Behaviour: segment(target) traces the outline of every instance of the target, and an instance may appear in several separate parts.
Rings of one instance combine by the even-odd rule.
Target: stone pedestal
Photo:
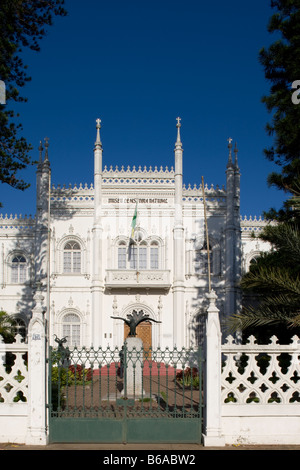
[[[137,337],[128,337],[125,342],[125,351],[126,349],[124,360],[124,388],[122,392],[122,395],[127,398],[133,398],[138,399],[145,395],[143,391],[142,384],[142,374],[143,352],[143,343],[141,339]]]

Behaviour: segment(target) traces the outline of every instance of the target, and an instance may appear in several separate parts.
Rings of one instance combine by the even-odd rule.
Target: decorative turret
[[[94,214],[95,220],[100,220],[101,203],[102,183],[102,152],[103,152],[101,140],[100,135],[101,124],[101,120],[98,118],[96,121],[96,127],[97,131],[96,140],[94,148],[94,189],[95,193],[94,198],[95,207],[94,205],[95,212]]]
[[[239,262],[241,254],[241,242],[240,219],[240,175],[237,156],[239,152],[235,143],[234,151],[235,157],[233,162],[232,155],[232,139],[228,138],[228,145],[229,153],[226,174],[226,213],[225,236],[225,245],[226,243],[225,253],[225,317],[237,312],[239,305],[239,294],[237,285],[239,280],[240,275]]]
[[[37,210],[36,214],[35,249],[35,281],[41,283],[44,290],[49,281],[49,265],[48,254],[50,230],[50,196],[51,172],[48,152],[49,144],[49,137],[44,138],[45,144],[45,151],[44,160],[42,155],[43,147],[41,140],[38,150],[39,150],[39,159],[37,167],[37,183],[36,206]]]
[[[185,265],[184,248],[185,250],[184,239],[183,212],[182,192],[183,190],[183,181],[182,160],[183,152],[180,134],[181,120],[178,116],[177,121],[177,138],[174,151],[175,153],[175,216],[173,234],[173,245],[174,249],[173,258],[174,265],[173,280],[173,336],[176,342],[176,346],[180,348],[184,346],[184,296],[185,284],[184,269]]]
[[[174,151],[175,153],[175,226],[178,224],[182,224],[182,198],[183,176],[183,172],[182,168],[183,168],[182,162],[183,158],[183,152],[181,139],[180,134],[181,122],[180,124],[181,118],[177,116],[177,138]]]
[[[228,139],[228,145],[229,153],[227,167],[228,169],[233,168],[232,155],[232,138],[228,138],[227,141]]]
[[[240,171],[238,163],[238,152],[237,143],[235,143],[234,154],[235,152],[234,169],[234,177],[235,195],[234,193],[235,199],[235,206],[238,207],[240,206]]]
[[[102,247],[103,238],[102,219],[101,221],[102,213],[102,154],[103,150],[100,136],[101,120],[97,118],[96,123],[97,134],[94,149],[94,221],[92,233],[93,235],[93,257],[94,261],[93,266],[91,291],[92,293],[92,300],[93,322],[91,326],[91,335],[93,344],[96,344],[100,337],[100,342],[104,341],[103,332],[103,293],[104,289],[103,274],[103,245]]]
[[[49,144],[49,138],[47,137],[43,140],[45,140],[45,153],[44,160],[42,155],[43,149],[42,141],[40,141],[39,149],[39,160],[37,166],[37,177],[36,181],[37,187],[36,203],[37,211],[37,220],[47,226],[48,217],[49,203],[49,195],[51,175],[50,165],[48,152]]]

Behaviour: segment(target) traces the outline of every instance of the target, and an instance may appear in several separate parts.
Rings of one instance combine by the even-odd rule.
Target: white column
[[[216,305],[217,296],[213,290],[206,296],[209,300],[209,306],[207,311],[206,330],[206,342],[205,346],[206,350],[205,377],[205,387],[204,391],[205,401],[204,424],[204,431],[203,438],[204,446],[224,446],[225,442],[224,438],[221,434],[221,334],[219,318],[219,311]]]
[[[183,178],[182,163],[182,159],[183,151],[180,136],[180,118],[177,118],[177,140],[175,146],[175,220],[173,232],[173,263],[174,268],[173,281],[173,344],[179,348],[184,347],[185,331],[185,313],[184,302],[185,280],[184,234],[182,206],[182,182]]]
[[[103,233],[101,220],[102,202],[102,144],[100,138],[101,119],[97,119],[96,122],[97,135],[94,150],[94,222],[92,232],[93,242],[92,265],[92,283],[91,287],[92,297],[91,337],[93,346],[97,347],[101,345],[103,340],[103,304],[103,293],[104,289],[102,272],[103,268],[103,257],[102,253],[103,249],[102,245]]]
[[[34,297],[36,304],[33,310],[31,319],[29,324],[28,335],[28,406],[29,413],[28,418],[28,425],[26,441],[26,445],[47,445],[48,441],[47,431],[46,408],[47,387],[46,386],[46,344],[45,325],[43,301],[44,298],[39,290]]]

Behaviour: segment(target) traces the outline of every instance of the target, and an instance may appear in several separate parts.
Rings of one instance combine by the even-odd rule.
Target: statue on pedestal
[[[128,325],[130,330],[128,336],[131,337],[135,337],[136,335],[136,327],[141,323],[145,321],[149,321],[158,323],[162,323],[161,322],[150,318],[148,314],[145,314],[143,310],[141,310],[138,312],[134,309],[131,314],[127,314],[127,320],[126,318],[111,316],[111,318],[118,319],[120,319],[124,321],[124,323]]]

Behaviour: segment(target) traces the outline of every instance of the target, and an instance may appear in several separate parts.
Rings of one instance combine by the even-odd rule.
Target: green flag
[[[137,220],[137,203],[136,201],[136,205],[134,214],[132,219],[131,228],[132,228],[131,233],[131,238],[133,238],[135,228]]]

